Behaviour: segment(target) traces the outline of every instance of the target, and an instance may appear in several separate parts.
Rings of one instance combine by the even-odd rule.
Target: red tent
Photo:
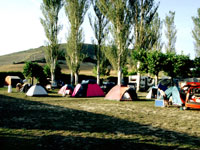
[[[66,84],[62,87],[61,88],[58,92],[58,94],[61,94],[62,96],[71,95],[73,91],[74,87],[73,89],[73,86]]]
[[[105,96],[103,91],[96,82],[89,80],[83,82],[82,83],[77,85],[75,88],[73,94],[72,92],[72,97],[98,97]]]
[[[127,87],[128,86],[121,86],[117,85],[115,86],[109,91],[105,97],[105,99],[110,100],[126,101],[131,101],[135,99],[137,99],[137,95],[135,89]]]

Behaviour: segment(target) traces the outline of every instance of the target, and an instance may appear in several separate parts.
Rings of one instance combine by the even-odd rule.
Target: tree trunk
[[[97,50],[97,83],[99,86],[100,82],[100,48],[98,45]]]
[[[139,71],[137,73],[137,84],[136,91],[138,92],[140,89],[140,81],[141,75]],[[140,66],[140,62],[138,60],[137,64],[137,68],[138,70]]]
[[[158,75],[155,75],[155,86],[159,85],[158,84]]]
[[[78,83],[78,73],[76,71],[74,75],[75,75],[75,85],[79,84]]]
[[[120,65],[118,68],[118,85],[121,86],[121,85],[122,75],[121,77],[122,73],[122,69]]]
[[[32,86],[33,85],[34,77],[32,77],[31,82]]]
[[[51,65],[51,78],[52,84],[51,82],[52,86],[52,87],[56,87],[57,85],[56,86],[55,75],[56,61],[56,59],[53,59],[53,61]]]
[[[56,84],[55,77],[55,73],[53,71],[51,74],[51,78],[52,84],[51,82],[52,87],[56,87],[57,85]]]
[[[70,81],[71,85],[73,85],[74,79],[73,71],[71,69],[71,76],[70,80],[72,81]]]
[[[99,63],[97,63],[97,84],[100,85],[100,74]],[[97,62],[98,62],[98,61],[97,60]]]

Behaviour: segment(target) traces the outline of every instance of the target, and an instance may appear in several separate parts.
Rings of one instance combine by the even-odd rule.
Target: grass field
[[[183,111],[175,107],[167,108],[154,107],[154,100],[145,100],[143,94],[139,93],[139,100],[131,102],[123,102],[104,100],[104,98],[78,98],[62,97],[57,95],[56,91],[49,93],[49,97],[27,97],[22,93],[16,93],[14,88],[12,93],[7,93],[7,88],[0,88],[0,150],[17,150],[15,149],[23,150],[49,150],[53,149],[57,150],[68,149],[124,149],[150,149],[154,150],[159,149],[200,149],[200,110],[191,110]]]

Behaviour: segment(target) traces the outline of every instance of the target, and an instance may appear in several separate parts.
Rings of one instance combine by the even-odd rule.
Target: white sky
[[[40,3],[41,5],[42,0],[0,0],[0,21],[1,19],[0,28],[0,55],[2,55],[28,49],[40,47],[40,46],[44,45],[45,37],[44,31],[42,26],[40,22],[40,18],[42,15],[40,8]],[[175,17],[175,23],[177,31],[177,36],[176,49],[178,53],[184,52],[184,54],[189,55],[194,59],[194,51],[193,40],[191,32],[194,26],[191,17],[193,16],[197,16],[197,10],[200,5],[200,0],[160,0],[160,6],[158,12],[161,19],[164,19],[169,10],[176,12]],[[63,29],[60,34],[59,37],[62,43],[66,42],[67,26],[67,21],[63,9],[60,15],[60,23],[63,24]],[[91,39],[93,35],[89,24],[87,18],[83,26],[85,34],[85,43],[91,43]],[[165,39],[163,37],[163,42]]]

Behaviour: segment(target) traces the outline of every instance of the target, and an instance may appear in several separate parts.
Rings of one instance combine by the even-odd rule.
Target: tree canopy
[[[197,11],[197,17],[194,17],[193,15],[192,19],[194,24],[194,29],[192,31],[192,35],[194,39],[194,45],[196,56],[196,57],[200,57],[200,7]]]

